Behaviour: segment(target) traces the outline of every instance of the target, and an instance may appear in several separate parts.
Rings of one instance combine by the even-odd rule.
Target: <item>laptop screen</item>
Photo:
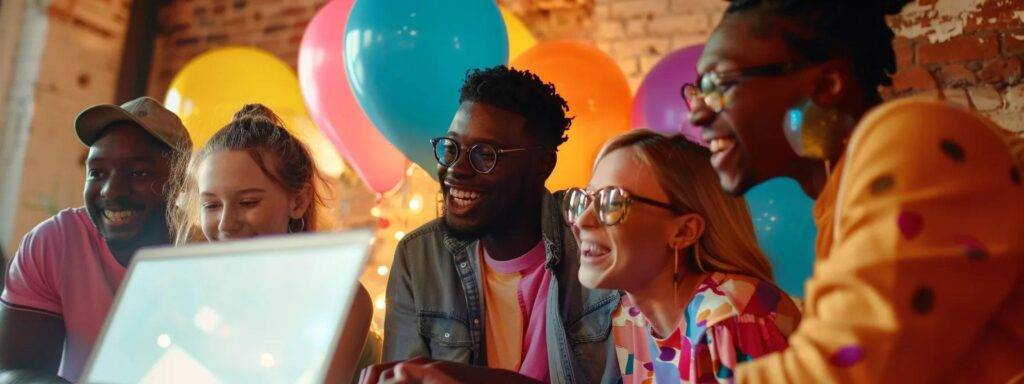
[[[96,347],[85,381],[100,383],[266,383],[311,383],[321,380],[354,293],[369,247],[368,240],[295,247],[295,239],[283,240],[292,246],[185,256],[141,258],[134,264],[106,326],[102,341]],[[256,240],[268,245],[267,240]]]

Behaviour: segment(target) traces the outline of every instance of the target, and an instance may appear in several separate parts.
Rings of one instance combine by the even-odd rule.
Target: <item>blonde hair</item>
[[[331,225],[326,210],[327,184],[318,171],[309,149],[295,137],[285,130],[282,120],[267,107],[260,104],[248,104],[236,113],[230,123],[220,130],[196,152],[189,156],[184,156],[175,163],[171,181],[172,191],[167,216],[175,244],[182,244],[203,238],[199,225],[199,195],[196,177],[199,166],[210,154],[226,150],[243,151],[248,152],[264,174],[290,194],[309,193],[311,200],[309,206],[301,219],[289,221],[289,231],[306,232],[328,229]],[[292,229],[294,222],[298,222],[298,229]]]
[[[653,170],[659,184],[668,196],[671,203],[687,212],[697,213],[705,219],[705,230],[697,244],[700,248],[700,267],[709,272],[721,272],[743,274],[773,283],[772,266],[759,247],[757,243],[748,207],[742,198],[728,195],[720,186],[718,178],[710,164],[710,154],[708,150],[687,140],[679,135],[667,137],[649,130],[634,130],[611,139],[602,149],[595,163],[613,151],[623,148],[633,148],[639,161]],[[696,263],[691,263],[692,267],[697,268]]]

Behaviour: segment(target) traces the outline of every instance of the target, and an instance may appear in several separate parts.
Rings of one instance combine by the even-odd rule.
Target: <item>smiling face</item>
[[[667,210],[649,205],[635,202],[630,205],[626,219],[614,226],[604,226],[598,220],[592,206],[587,208],[573,228],[580,248],[581,258],[579,277],[582,284],[589,288],[615,289],[628,291],[667,273],[672,274],[673,268],[669,242],[680,226],[680,217]],[[668,203],[669,198],[658,182],[653,170],[638,159],[634,148],[624,147],[613,151],[601,158],[595,168],[588,190],[592,192],[608,186],[620,187],[635,195],[646,197],[656,201]]]
[[[166,220],[166,199],[162,193],[169,176],[168,147],[133,123],[119,122],[108,127],[101,137],[90,146],[86,162],[86,178],[83,196],[90,218],[110,248],[115,251],[167,243],[169,237]]]
[[[255,236],[281,234],[287,233],[291,221],[302,217],[309,204],[304,205],[299,197],[290,195],[276,182],[266,175],[250,153],[246,151],[223,150],[211,153],[199,164],[197,174],[197,184],[199,193],[200,223],[204,236],[210,241],[250,238]]]
[[[711,161],[724,189],[735,194],[742,194],[750,188],[768,179],[793,173],[793,168],[803,161],[791,148],[786,140],[783,129],[783,121],[786,111],[809,97],[810,87],[805,71],[797,71],[781,76],[747,77],[725,90],[725,109],[717,114],[703,106],[690,112],[691,123],[702,128],[703,139],[708,142],[713,153]],[[776,34],[757,32],[767,28],[754,16],[743,14],[731,14],[724,18],[707,43],[698,65],[698,72],[725,71],[782,63],[791,63],[798,60],[783,39]]]
[[[529,205],[529,201],[539,201],[546,175],[539,176],[542,172],[536,151],[526,151],[498,154],[493,170],[486,174],[475,171],[469,162],[469,149],[476,144],[489,144],[497,150],[540,146],[540,140],[525,129],[526,120],[523,116],[481,103],[467,101],[462,104],[455,116],[446,136],[456,141],[462,147],[459,160],[450,167],[437,167],[444,198],[444,219],[447,226],[458,236],[476,237],[487,233]]]

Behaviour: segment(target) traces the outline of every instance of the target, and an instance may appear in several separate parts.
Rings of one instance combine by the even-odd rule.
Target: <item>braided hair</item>
[[[892,75],[896,70],[896,59],[892,41],[895,35],[886,21],[886,16],[898,14],[911,0],[731,0],[725,15],[749,14],[758,16],[758,25],[754,27],[755,33],[766,34],[770,31],[781,31],[783,40],[792,47],[796,54],[809,61],[820,62],[836,58],[849,60],[852,64],[854,76],[869,95],[880,100],[877,87],[892,85]]]

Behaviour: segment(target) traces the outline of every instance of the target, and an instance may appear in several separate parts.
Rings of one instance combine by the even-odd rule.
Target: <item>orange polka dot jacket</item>
[[[856,128],[845,154],[816,203],[814,214],[819,230],[813,276],[807,281],[803,318],[784,350],[738,366],[734,376],[740,383],[913,383],[936,382],[1003,383],[1024,380],[1024,189],[1019,161],[1012,156],[1005,137],[993,122],[955,105],[922,98],[911,98],[886,103],[869,112]]]

